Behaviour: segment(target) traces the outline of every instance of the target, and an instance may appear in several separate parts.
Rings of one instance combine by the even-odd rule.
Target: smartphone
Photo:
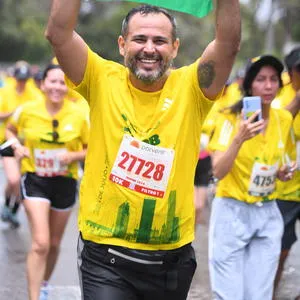
[[[293,167],[292,169],[292,163],[290,158],[288,154],[286,152],[284,156],[285,156],[285,158],[286,164],[288,168],[288,171],[291,172],[292,172]]]
[[[252,96],[250,97],[244,97],[243,100],[243,105],[244,119],[248,119],[250,117],[258,110],[260,110],[260,111],[259,115],[255,118],[253,122],[256,122],[262,119],[262,114],[261,110],[262,108],[261,101],[261,97],[257,96]]]

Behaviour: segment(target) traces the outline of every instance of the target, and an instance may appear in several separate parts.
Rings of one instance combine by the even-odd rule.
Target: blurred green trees
[[[43,61],[45,57],[49,56],[51,52],[48,43],[44,38],[43,33],[48,10],[46,5],[42,3],[47,1],[31,0],[10,0],[8,1],[0,0],[0,61],[12,62],[19,59],[23,59],[34,62]]]
[[[43,37],[46,24],[50,1],[42,0],[0,0],[0,62],[13,62],[20,59],[25,59],[32,63],[44,63],[53,56],[48,41]],[[117,46],[117,38],[120,32],[121,22],[129,9],[136,5],[132,3],[104,3],[91,1],[84,2],[79,19],[79,24],[77,30],[84,38],[93,50],[107,58],[121,61]],[[202,19],[180,13],[174,13],[177,18],[181,43],[181,47],[178,57],[175,62],[176,67],[189,63],[197,58],[214,35],[214,13]],[[264,52],[266,42],[268,26],[262,25],[257,18],[257,12],[261,0],[251,0],[246,4],[242,4],[242,41],[241,50],[238,57],[237,64],[244,62],[247,58],[255,56]],[[274,0],[276,4],[276,11],[277,17],[272,19],[272,28],[275,32],[273,53],[282,56],[284,44],[293,41],[300,42],[300,28],[299,23],[300,7],[299,0]]]

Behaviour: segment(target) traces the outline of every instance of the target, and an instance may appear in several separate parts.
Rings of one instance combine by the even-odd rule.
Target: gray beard
[[[152,84],[161,78],[172,65],[173,61],[174,60],[170,60],[168,63],[164,64],[158,69],[152,72],[150,73],[152,74],[145,74],[144,71],[137,68],[136,65],[135,61],[132,60],[127,63],[127,66],[133,75],[139,80],[140,80],[147,85],[151,85]]]

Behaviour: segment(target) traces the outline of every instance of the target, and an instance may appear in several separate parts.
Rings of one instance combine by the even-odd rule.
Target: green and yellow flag
[[[122,1],[144,3],[169,9],[173,10],[190,14],[200,18],[205,16],[212,10],[213,6],[212,0],[138,0],[132,1],[128,0],[124,0]],[[120,2],[120,0],[98,0],[96,1],[109,2]]]

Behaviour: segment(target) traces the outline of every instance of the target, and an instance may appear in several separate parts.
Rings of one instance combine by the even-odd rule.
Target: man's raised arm
[[[198,76],[200,88],[207,97],[213,100],[221,90],[226,82],[230,74],[236,55],[239,50],[241,35],[241,25],[239,0],[217,0],[216,13],[216,34],[215,38],[207,47],[203,53],[198,68]]]
[[[45,35],[51,44],[58,61],[66,74],[74,84],[78,84],[82,81],[87,61],[87,46],[83,39],[74,31],[76,25],[80,7],[80,0],[52,0],[52,4]]]

